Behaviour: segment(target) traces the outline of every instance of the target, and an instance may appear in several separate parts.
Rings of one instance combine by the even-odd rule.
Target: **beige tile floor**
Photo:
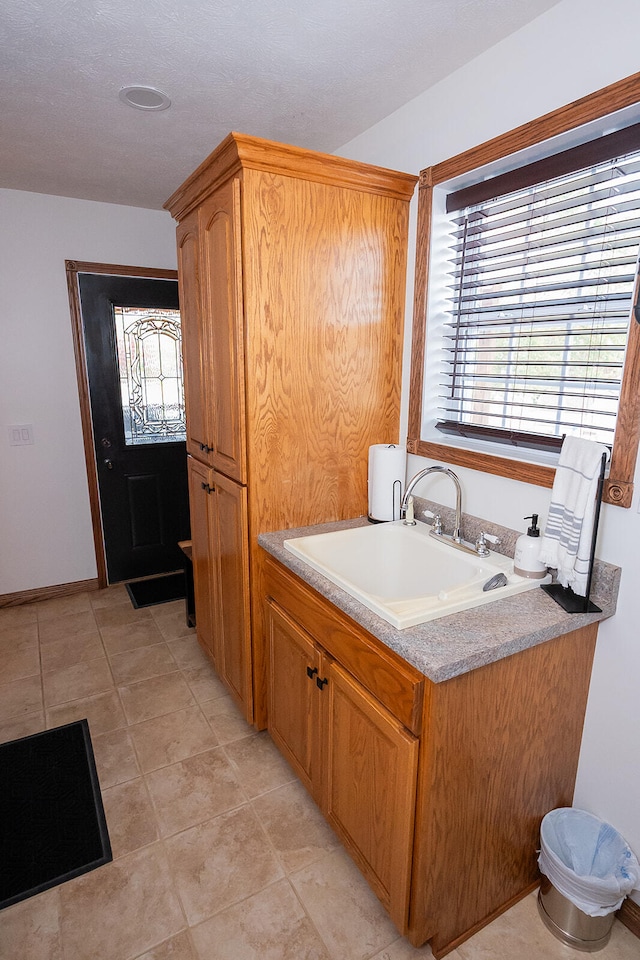
[[[135,611],[122,585],[100,592],[0,610],[0,741],[9,740],[87,716],[89,721],[114,856],[113,862],[4,910],[0,915],[0,959],[5,960],[334,960],[419,960],[433,956],[428,946],[417,951],[398,935],[372,893],[268,737],[245,724],[185,624],[182,602]],[[541,925],[533,894],[449,955],[455,960],[565,960],[581,955],[561,944]],[[640,942],[616,920],[611,943],[597,955],[604,960],[639,960]]]

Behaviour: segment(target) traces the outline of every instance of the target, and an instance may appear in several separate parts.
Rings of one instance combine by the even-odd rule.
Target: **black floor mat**
[[[134,608],[144,607],[184,598],[186,593],[184,573],[180,572],[163,576],[127,583],[126,587],[131,599]]]
[[[6,907],[111,861],[112,855],[87,720],[83,719],[60,727],[0,745],[0,908]]]

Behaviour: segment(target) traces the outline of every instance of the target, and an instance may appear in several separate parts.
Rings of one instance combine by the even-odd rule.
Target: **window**
[[[637,295],[637,266],[640,243],[640,127],[627,107],[640,99],[640,74],[421,174],[408,451],[550,487],[554,479],[553,459],[536,451],[558,451],[566,433],[606,442],[613,450],[604,499],[629,507],[638,439],[637,375],[640,337],[631,311]],[[565,130],[571,130],[571,146],[557,143]],[[592,122],[606,116],[607,132]]]
[[[640,148],[639,125],[553,157],[554,162],[534,163],[509,174],[447,196],[450,257],[448,261],[451,296],[448,306],[436,428],[444,433],[481,437],[531,448],[559,448],[566,432],[612,446],[640,243],[640,149],[625,154],[624,147],[631,142]],[[593,148],[614,156],[584,165]],[[576,169],[550,177],[552,170],[576,164]],[[513,190],[513,180],[526,184]]]
[[[186,433],[182,363],[180,314],[178,310],[159,308],[150,309],[113,305],[123,420],[126,445],[134,445],[186,441]]]

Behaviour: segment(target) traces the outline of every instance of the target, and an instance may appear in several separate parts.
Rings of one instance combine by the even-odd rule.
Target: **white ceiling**
[[[231,129],[330,153],[469,60],[556,4],[559,0],[0,0],[0,186],[157,209]],[[118,100],[120,88],[133,84],[155,86],[172,98],[172,107],[162,112],[136,111]]]

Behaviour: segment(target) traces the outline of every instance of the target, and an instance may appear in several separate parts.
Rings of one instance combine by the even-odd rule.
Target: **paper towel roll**
[[[403,446],[395,444],[377,444],[369,447],[368,480],[368,493],[369,519],[377,521],[387,521],[399,519],[401,501],[404,489],[406,468],[406,452]]]

